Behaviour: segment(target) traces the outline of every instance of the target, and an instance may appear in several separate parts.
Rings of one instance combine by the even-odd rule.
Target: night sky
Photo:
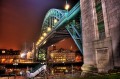
[[[32,47],[32,43],[37,41],[39,37],[40,32],[42,24],[43,21],[46,14],[49,9],[54,8],[60,9],[64,9],[64,6],[66,1],[64,0],[0,0],[0,49],[11,49],[18,50],[24,49],[25,45],[26,42],[26,48],[30,48]],[[77,2],[80,0],[68,0],[68,4],[69,2],[72,7]]]

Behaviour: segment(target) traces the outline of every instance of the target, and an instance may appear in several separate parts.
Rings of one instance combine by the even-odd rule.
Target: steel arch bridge
[[[62,39],[66,37],[72,37],[72,38],[77,46],[81,53],[81,54],[83,53],[82,42],[81,25],[82,27],[81,22],[81,17],[80,6],[80,2],[79,2],[69,11],[57,9],[50,9],[47,13],[45,17],[43,22],[41,31],[39,40],[37,41],[36,45],[38,49],[37,51],[39,51],[42,49],[40,48],[45,48]]]
[[[51,45],[67,37],[71,37],[74,41],[78,48],[81,54],[83,54],[82,39],[82,30],[81,15],[80,6],[80,2],[78,2],[72,9],[68,11],[64,10],[56,9],[50,9],[47,13],[44,19],[42,26],[40,35],[39,39],[36,43],[37,50],[36,48],[34,49],[37,56],[38,52],[40,54],[46,53],[47,55],[47,53],[46,49]],[[42,67],[43,64],[40,63],[40,67],[39,65],[34,68],[33,67],[33,71],[38,69],[38,68]],[[40,62],[46,62],[45,60],[43,61],[43,60]]]

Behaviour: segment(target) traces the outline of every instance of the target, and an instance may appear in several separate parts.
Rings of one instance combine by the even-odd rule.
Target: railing
[[[33,78],[34,77],[44,70],[46,70],[46,65],[42,65],[42,66],[38,68],[35,72],[31,73],[30,71],[27,71],[26,74],[28,78]]]
[[[67,24],[67,21],[72,19],[78,12],[79,14],[80,8],[80,2],[79,2],[66,14],[68,15],[64,15],[57,24],[56,23],[55,29],[57,29],[64,25],[66,22]]]
[[[32,69],[31,73],[33,73],[34,72],[42,66],[43,65],[39,64],[33,68]]]

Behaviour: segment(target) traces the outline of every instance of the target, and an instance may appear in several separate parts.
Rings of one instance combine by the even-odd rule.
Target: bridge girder
[[[75,40],[74,41],[78,47],[81,52],[82,53],[83,53],[82,49],[82,45],[81,28],[82,27],[80,19],[81,19],[80,5],[79,1],[70,11],[55,9],[50,9],[46,15],[44,20],[43,23],[41,31],[41,38],[42,36],[42,34],[45,32],[47,32],[47,34],[46,38],[45,36],[43,41],[43,38],[42,41],[40,41],[42,40],[38,41],[37,46],[41,48],[41,47],[45,48],[43,47],[48,47],[49,45],[58,41],[66,37],[71,37]],[[48,33],[47,30],[48,27],[52,28],[51,29],[50,33],[49,31]],[[54,23],[54,19],[57,19],[57,23]],[[67,28],[68,25],[71,28]],[[54,38],[55,40],[52,39]],[[71,25],[72,23],[72,27]],[[74,28],[75,27],[77,28]],[[78,38],[75,38],[76,37]]]
[[[53,21],[56,20],[58,22],[64,15],[66,12],[66,10],[54,9],[50,9],[47,13],[45,17],[43,22],[41,31],[43,32],[47,30],[47,27],[54,28],[54,27],[56,23]]]

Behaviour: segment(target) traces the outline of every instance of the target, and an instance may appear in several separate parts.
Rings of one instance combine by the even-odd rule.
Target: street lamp
[[[66,17],[67,21],[68,19],[68,11],[70,7],[70,5],[69,5],[67,0],[66,1],[65,7],[66,13],[65,12]],[[69,21],[68,20],[68,22],[69,22]]]
[[[44,38],[42,35],[40,39],[43,40]]]
[[[47,36],[47,33],[44,32],[43,35],[44,37]]]
[[[47,30],[49,32],[52,30],[51,27],[48,27]]]
[[[66,10],[69,11],[67,10],[71,7],[70,6],[67,1],[67,0],[66,1],[65,10]]]
[[[57,23],[59,21],[56,19],[54,19],[54,23]]]

